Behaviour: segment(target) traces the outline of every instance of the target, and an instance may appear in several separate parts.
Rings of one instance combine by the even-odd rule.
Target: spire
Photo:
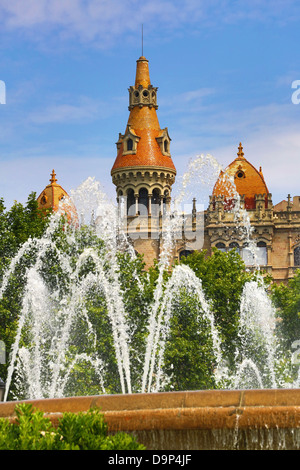
[[[49,180],[51,184],[55,184],[57,182],[55,170],[53,168],[51,175],[50,174],[51,178],[50,180]]]
[[[129,92],[129,110],[134,112],[130,115],[128,123],[134,127],[136,126],[136,122],[132,123],[131,121],[133,118],[134,122],[137,113],[139,121],[141,121],[140,116],[138,109],[145,110],[145,108],[152,109],[157,109],[157,87],[153,87],[151,84],[149,71],[148,60],[142,55],[137,61],[135,82],[135,86],[130,86],[128,90]],[[156,128],[159,128],[159,124],[155,113]]]
[[[238,155],[239,158],[244,158],[244,154],[243,149],[241,142],[240,142],[237,155]]]
[[[157,102],[157,88],[151,84],[149,71],[148,60],[142,55],[136,62],[136,68],[135,85],[129,87],[129,109],[130,113],[128,119],[124,135],[120,134],[117,144],[117,157],[111,171],[115,171],[120,168],[131,167],[144,167],[167,168],[176,174],[175,166],[171,158],[170,147],[170,137],[167,128],[161,129],[156,111],[158,107]]]
[[[137,61],[136,75],[135,84],[135,88],[137,88],[141,85],[144,88],[148,88],[149,85],[151,85],[149,71],[148,60],[143,56],[141,56]]]
[[[112,180],[116,187],[117,197],[120,202],[120,196],[127,196],[127,209],[131,214],[132,208],[136,214],[139,203],[146,207],[150,216],[152,202],[160,204],[160,213],[163,207],[169,207],[171,196],[171,187],[175,181],[176,169],[171,157],[170,144],[171,140],[167,128],[161,129],[157,114],[157,88],[151,84],[149,71],[148,60],[142,55],[136,62],[136,73],[134,86],[129,86],[129,115],[124,134],[119,133],[119,137],[116,143],[117,149],[117,155],[111,171]]]

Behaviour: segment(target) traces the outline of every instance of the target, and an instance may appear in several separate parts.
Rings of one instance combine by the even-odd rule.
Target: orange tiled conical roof
[[[139,104],[130,106],[130,112],[124,136],[129,130],[137,136],[138,140],[135,153],[124,154],[124,143],[121,139],[116,159],[112,168],[112,172],[117,169],[129,167],[141,167],[150,166],[167,168],[176,171],[171,156],[164,154],[158,140],[166,131],[161,129],[159,123],[156,111],[157,105],[153,105],[153,102],[140,103]],[[135,84],[130,90],[131,93],[143,89],[152,93],[156,93],[156,89],[152,87],[149,73],[148,60],[142,56],[137,61]]]
[[[255,195],[263,195],[267,196],[269,192],[260,167],[259,172],[244,156],[242,144],[240,143],[236,159],[221,173],[217,181],[213,190],[213,195],[216,196],[222,195],[226,198],[233,198],[235,189],[238,193],[238,194],[245,197],[245,208],[250,209],[255,208]],[[226,179],[226,175],[234,177],[235,188],[233,188],[231,183]]]
[[[38,207],[41,209],[46,210],[48,209],[57,210],[60,201],[65,197],[69,198],[67,192],[57,183],[56,174],[53,168],[50,180],[50,184],[48,184],[39,196],[37,200],[38,202]]]
[[[41,193],[37,199],[38,204],[38,208],[46,212],[50,209],[55,212],[58,210],[60,202],[63,201],[65,202],[64,209],[68,216],[69,220],[73,220],[74,223],[77,223],[77,214],[76,209],[74,205],[71,201],[67,192],[57,183],[56,174],[53,168],[51,175],[50,182]]]

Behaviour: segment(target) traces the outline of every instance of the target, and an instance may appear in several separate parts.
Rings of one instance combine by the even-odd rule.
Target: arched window
[[[134,216],[135,214],[135,198],[133,189],[129,189],[127,192],[127,214],[131,216]]]
[[[267,248],[266,243],[262,241],[257,243],[256,257],[256,261],[258,265],[267,265]]]
[[[248,242],[246,245],[245,243],[242,249],[242,253],[241,255],[244,262],[246,266],[250,266],[254,265],[254,261],[255,261],[254,255],[252,251],[248,245]]]
[[[224,252],[226,252],[226,247],[224,243],[219,242],[219,243],[216,244],[216,248],[221,251]]]
[[[294,250],[294,266],[300,266],[300,246],[297,246]]]
[[[160,193],[158,189],[154,189],[152,193],[151,207],[151,211],[153,216],[157,216],[159,215],[160,205]]]
[[[179,258],[181,261],[182,257],[186,257],[192,254],[192,251],[188,250],[182,250],[179,254]]]
[[[164,191],[163,202],[162,200],[163,204],[163,213],[165,214],[167,211],[167,199],[169,196],[169,191],[167,190]]]
[[[236,242],[231,242],[229,245],[229,250],[233,250],[237,251],[238,254],[240,254],[240,248],[238,243]]]
[[[40,201],[41,204],[44,205],[46,204],[48,199],[45,193],[43,193],[43,195]]]
[[[167,154],[168,152],[168,142],[166,138],[164,141],[164,150]]]
[[[122,218],[126,215],[126,212],[125,199],[123,195],[123,191],[121,189],[118,193],[118,199],[117,197],[118,202],[118,206],[119,214]]]
[[[127,151],[132,151],[133,149],[133,140],[130,138],[128,138],[127,141]]]
[[[148,212],[148,192],[146,188],[141,188],[139,192],[139,201],[138,199],[139,207],[139,211],[141,215],[146,215]],[[142,206],[144,207],[141,207]]]

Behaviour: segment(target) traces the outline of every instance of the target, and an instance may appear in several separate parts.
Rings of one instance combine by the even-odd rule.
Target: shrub
[[[85,413],[64,413],[58,424],[57,429],[53,426],[49,418],[46,418],[41,411],[34,409],[31,404],[21,404],[16,407],[16,420],[13,424],[6,418],[0,418],[0,450],[143,450],[146,448],[137,442],[135,438],[129,434],[119,432],[113,435],[108,435],[108,428],[103,416],[98,409],[89,410]]]

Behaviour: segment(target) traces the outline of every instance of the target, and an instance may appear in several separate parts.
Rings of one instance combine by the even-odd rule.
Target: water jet
[[[93,179],[88,179],[72,196],[82,222],[83,232],[67,226],[62,239],[56,238],[61,222],[61,212],[52,216],[44,238],[27,240],[13,260],[3,279],[0,295],[5,295],[15,270],[29,252],[34,255],[24,269],[24,287],[17,333],[10,356],[5,402],[0,405],[0,416],[13,419],[15,406],[19,401],[26,400],[49,415],[55,422],[64,411],[79,412],[97,405],[104,413],[111,432],[121,430],[134,433],[148,449],[300,449],[300,407],[299,378],[287,384],[276,373],[276,362],[279,351],[275,335],[275,311],[260,279],[245,284],[241,301],[239,339],[240,345],[235,354],[235,368],[229,369],[226,365],[220,333],[216,325],[210,301],[204,293],[201,281],[188,266],[180,265],[174,267],[166,283],[163,276],[171,264],[173,234],[182,223],[182,215],[175,211],[169,218],[164,235],[164,248],[158,263],[158,275],[152,301],[142,308],[147,318],[140,352],[136,354],[131,350],[138,327],[130,322],[130,314],[127,310],[127,296],[130,290],[124,291],[118,255],[121,246],[133,264],[136,256],[132,245],[120,225],[117,208],[106,199]],[[187,296],[192,296],[207,330],[214,364],[213,375],[217,390],[163,392],[168,377],[164,376],[163,361],[173,308],[181,288]],[[239,197],[235,195],[234,217],[245,233],[249,247],[255,259],[255,248],[252,244],[250,224],[246,211],[239,209]],[[101,329],[109,329],[114,359],[102,353]],[[100,326],[91,316],[100,304],[106,320]],[[145,287],[138,273],[133,271],[133,279],[138,287],[141,304]],[[82,385],[86,376],[94,388],[83,396],[78,385]],[[190,178],[186,176],[176,204],[181,202]],[[107,378],[112,376],[117,388],[113,391],[107,385]],[[14,382],[14,401],[7,401],[12,382]],[[92,303],[99,298],[99,304]],[[106,362],[114,368],[110,370]]]

